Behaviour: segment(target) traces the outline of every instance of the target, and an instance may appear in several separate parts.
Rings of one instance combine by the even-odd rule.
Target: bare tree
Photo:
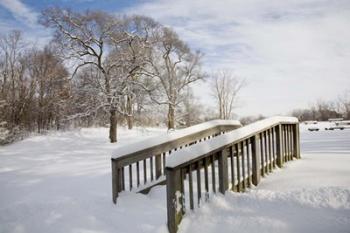
[[[55,29],[54,40],[60,46],[64,56],[66,58],[74,61],[76,65],[72,75],[73,76],[82,68],[88,66],[94,66],[101,74],[100,92],[105,98],[103,104],[109,108],[110,118],[110,128],[109,137],[111,142],[117,142],[117,112],[119,96],[119,87],[120,81],[118,76],[112,75],[112,71],[119,65],[120,60],[114,61],[108,58],[108,51],[112,49],[111,43],[115,46],[126,41],[130,36],[124,32],[124,26],[122,21],[104,12],[92,11],[87,11],[83,13],[72,12],[70,10],[58,8],[49,8],[43,12],[43,16],[41,20],[42,24],[48,27]]]
[[[44,129],[49,129],[53,122],[58,130],[60,128],[61,120],[64,116],[67,100],[70,96],[69,95],[68,73],[63,64],[62,60],[57,57],[52,49],[48,45],[42,50],[33,49],[26,57],[28,61],[28,70],[30,78],[35,82],[36,87],[37,111],[36,110],[37,118],[37,129],[39,133]]]
[[[169,129],[175,128],[175,116],[176,108],[181,102],[181,94],[188,85],[204,78],[204,76],[201,70],[200,62],[202,55],[199,51],[193,53],[189,47],[183,42],[173,30],[163,27],[157,36],[157,41],[152,50],[152,56],[150,56],[149,65],[150,69],[142,73],[146,75],[157,78],[159,87],[157,91],[152,93],[152,100],[161,105],[168,105],[167,124]]]
[[[318,100],[314,106],[314,109],[316,109],[316,120],[323,121],[325,121],[329,119],[330,118],[337,118],[341,117],[341,115],[340,113],[336,111],[336,107],[334,103],[330,101],[328,101]]]
[[[48,46],[45,50],[40,50],[33,48],[29,49],[29,45],[24,43],[20,31],[12,31],[7,35],[0,37],[0,101],[2,104],[0,118],[0,122],[3,122],[9,130],[10,134],[15,138],[25,131],[33,131],[36,127],[39,132],[43,129],[50,129],[54,124],[58,129],[61,115],[64,111],[63,106],[65,92],[62,91],[67,87],[67,72],[61,60],[50,51]]]
[[[30,115],[33,114],[29,110],[33,101],[35,93],[35,82],[27,76],[28,59],[25,58],[26,48],[27,48],[22,38],[20,31],[12,31],[7,35],[0,37],[0,76],[1,90],[0,97],[5,103],[5,109],[1,116],[7,122],[7,126],[11,129],[16,128],[25,128],[25,122],[30,122]]]
[[[337,102],[339,106],[340,109],[339,110],[343,113],[343,117],[346,119],[350,120],[350,91],[347,91],[339,97],[338,98]]]
[[[180,122],[181,125],[188,127],[192,126],[192,125],[200,123],[204,121],[204,119],[203,115],[205,115],[203,110],[204,106],[198,102],[191,89],[186,87],[186,91],[182,94],[182,98],[183,100],[178,110],[178,118]]]
[[[160,28],[159,24],[149,17],[136,15],[128,17],[124,17],[124,31],[127,32],[128,36],[124,43],[114,43],[113,50],[110,55],[112,61],[119,63],[113,71],[123,76],[123,81],[120,95],[122,95],[120,108],[118,110],[126,119],[129,130],[133,128],[134,109],[136,101],[141,96],[145,96],[149,87],[150,77],[148,76],[142,75],[142,71],[146,69],[148,58],[150,57],[153,44],[155,40],[154,33]],[[114,35],[111,40],[114,42]]]
[[[346,118],[346,106],[345,108],[342,106],[346,105],[346,100],[343,104],[338,98],[338,101],[329,101],[319,100],[313,104],[308,108],[304,109],[294,109],[290,114],[296,117],[301,121],[315,120],[322,121],[326,121],[331,118],[339,118],[343,117]]]
[[[139,81],[140,75],[139,71],[145,67],[150,47],[148,41],[148,34],[150,30],[158,25],[152,19],[140,16],[126,17],[122,18],[110,15],[104,12],[92,11],[87,11],[83,13],[79,13],[64,9],[56,8],[49,8],[43,12],[43,16],[41,22],[46,26],[55,29],[55,34],[54,41],[60,46],[64,56],[75,64],[75,68],[71,75],[74,76],[84,67],[93,66],[99,74],[93,76],[99,90],[98,94],[104,96],[100,106],[108,109],[110,116],[110,142],[117,142],[117,113],[127,116],[129,128],[132,128],[133,107],[133,103],[140,88],[145,86]]]
[[[24,64],[22,58],[22,54],[24,51],[24,45],[20,31],[13,31],[6,35],[2,36],[0,39],[1,67],[1,95],[5,102],[7,107],[6,111],[8,116],[7,120],[8,120],[10,124],[19,124],[19,120],[21,111],[21,106],[18,105],[20,96],[19,87],[25,87],[20,83],[23,79],[24,69]],[[24,93],[22,93],[22,98]]]
[[[219,119],[231,119],[233,115],[233,110],[236,106],[237,102],[237,97],[239,92],[244,85],[244,81],[235,76],[232,72],[221,70],[214,74],[213,73],[211,87],[212,85],[212,93],[216,100],[219,113]]]

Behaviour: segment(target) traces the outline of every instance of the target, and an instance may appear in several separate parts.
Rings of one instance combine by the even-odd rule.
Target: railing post
[[[282,128],[281,124],[280,124],[276,126],[276,147],[277,164],[280,169],[283,165],[283,161],[282,146]]]
[[[293,136],[294,136],[293,140],[294,142],[294,150],[295,152],[294,157],[298,159],[300,159],[300,136],[299,123],[296,123],[294,126],[294,131]]]
[[[258,147],[259,134],[258,136],[258,134],[251,138],[252,158],[252,183],[256,186],[259,184],[261,175],[260,172],[260,151]]]
[[[219,191],[223,194],[225,194],[226,190],[228,190],[228,162],[227,164],[228,156],[228,152],[226,147],[225,149],[224,149],[218,153],[218,157],[219,175]]]
[[[112,159],[111,161],[112,171],[112,195],[113,203],[116,204],[117,199],[120,188],[120,183],[119,172],[118,165],[116,161]]]
[[[156,179],[158,179],[162,174],[162,165],[161,158],[161,154],[159,154],[155,156],[155,171]]]
[[[182,211],[183,207],[182,206],[183,202],[182,201],[183,195],[182,190],[181,169],[178,169],[166,168],[166,179],[167,201],[167,221],[168,229],[170,233],[176,233],[179,225],[182,219],[183,212]]]

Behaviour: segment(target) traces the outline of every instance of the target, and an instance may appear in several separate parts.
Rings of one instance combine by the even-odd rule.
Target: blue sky
[[[152,17],[164,24],[173,27],[192,48],[202,50],[205,55],[203,66],[208,73],[219,69],[231,70],[238,76],[245,79],[247,84],[241,93],[239,103],[236,112],[240,115],[263,114],[267,115],[284,114],[294,108],[306,107],[318,100],[324,100],[335,99],[346,91],[350,91],[350,0],[223,0],[219,1],[205,0],[149,0],[129,1],[125,0],[109,1],[79,0],[71,1],[65,0],[57,1],[41,0],[37,1],[11,0],[0,0],[0,31],[4,33],[14,28],[23,30],[27,38],[39,44],[45,43],[50,37],[50,33],[35,22],[41,10],[51,5],[55,5],[71,8],[75,10],[94,9],[104,10],[113,13],[129,13],[144,14]],[[210,94],[205,87],[208,82],[198,85],[195,89],[196,96],[201,96],[204,103],[208,103]]]

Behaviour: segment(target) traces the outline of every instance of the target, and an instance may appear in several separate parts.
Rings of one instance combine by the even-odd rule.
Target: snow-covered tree
[[[35,96],[37,104],[36,105],[36,110],[37,130],[39,133],[43,130],[50,128],[51,124],[55,125],[58,130],[61,126],[61,122],[65,115],[67,102],[70,96],[68,78],[68,73],[62,62],[55,53],[52,47],[47,46],[42,50],[34,49],[25,57],[28,61],[28,71],[30,79],[34,81],[36,88]]]
[[[98,106],[102,106],[108,109],[110,116],[110,142],[117,142],[117,114],[126,115],[129,120],[129,127],[131,127],[132,107],[132,103],[135,97],[135,87],[139,84],[137,72],[144,66],[149,47],[147,42],[148,38],[148,30],[157,25],[154,21],[145,17],[127,17],[123,18],[111,15],[105,12],[93,11],[88,11],[81,13],[59,8],[49,8],[43,12],[43,16],[41,22],[46,26],[55,29],[54,42],[61,47],[62,55],[74,65],[73,77],[85,67],[93,67],[96,73],[93,77],[98,89],[97,95],[102,97],[101,102]]]
[[[244,84],[244,82],[233,74],[233,73],[228,71],[222,70],[212,75],[211,85],[212,87],[212,93],[217,102],[217,106],[219,113],[219,119],[232,119],[233,115],[233,110],[236,106],[237,102],[237,96]]]
[[[179,98],[185,89],[190,84],[204,78],[204,76],[201,70],[200,62],[202,55],[199,51],[193,52],[185,42],[181,40],[177,34],[172,29],[163,26],[159,31],[156,37],[157,40],[153,47],[152,54],[149,60],[149,65],[150,69],[143,73],[157,79],[159,88],[153,93],[152,98],[157,104],[168,106],[167,125],[169,129],[175,128],[175,116],[176,108],[181,102],[181,98]]]

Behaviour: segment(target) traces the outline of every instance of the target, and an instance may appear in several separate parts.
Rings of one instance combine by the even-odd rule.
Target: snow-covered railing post
[[[251,186],[251,183],[258,185],[260,181],[260,177],[273,171],[277,164],[280,167],[283,162],[287,162],[293,159],[293,157],[298,158],[299,144],[299,138],[298,119],[291,117],[272,117],[237,129],[227,133],[218,136],[208,141],[203,141],[192,146],[179,151],[175,151],[172,156],[166,161],[167,209],[168,220],[167,224],[170,233],[175,233],[188,207],[191,211],[200,206],[203,201],[207,201],[210,197],[218,191],[223,194],[228,190],[236,191],[240,192]],[[204,189],[201,187],[204,180]]]
[[[162,156],[161,154],[157,154],[156,156],[155,154],[155,171],[156,179],[160,178],[162,174],[162,163],[161,156]]]
[[[183,189],[183,181],[181,178],[181,169],[176,169],[166,168],[166,174],[167,180],[166,178],[167,198],[168,207],[167,210],[168,228],[170,232],[170,233],[174,233],[177,231],[177,227],[181,221],[184,213],[183,211],[184,209],[182,205],[183,203],[182,197]]]
[[[295,124],[293,128],[294,132],[294,137],[293,139],[295,152],[294,155],[295,158],[299,159],[300,157],[300,134],[299,123],[298,123],[296,124]]]
[[[253,135],[255,136],[251,138],[251,142],[252,160],[252,182],[256,187],[260,181],[260,173],[261,175],[260,168],[260,151],[258,147],[259,137],[258,135]]]
[[[218,152],[218,156],[219,178],[219,190],[223,195],[227,191],[229,187],[228,176],[228,163],[227,165],[228,159],[228,148]]]
[[[277,164],[280,169],[283,165],[283,153],[282,149],[283,144],[282,137],[282,127],[280,124],[276,126],[276,143],[277,159]]]
[[[176,151],[180,151],[181,149],[195,145],[201,141],[207,141],[220,135],[240,127],[241,127],[240,121],[226,120],[213,120],[164,135],[152,138],[133,144],[118,148],[114,153],[112,157],[112,199],[115,204],[119,193],[127,189],[137,192],[146,193],[153,187],[160,184],[165,184],[165,167],[166,159]]]

